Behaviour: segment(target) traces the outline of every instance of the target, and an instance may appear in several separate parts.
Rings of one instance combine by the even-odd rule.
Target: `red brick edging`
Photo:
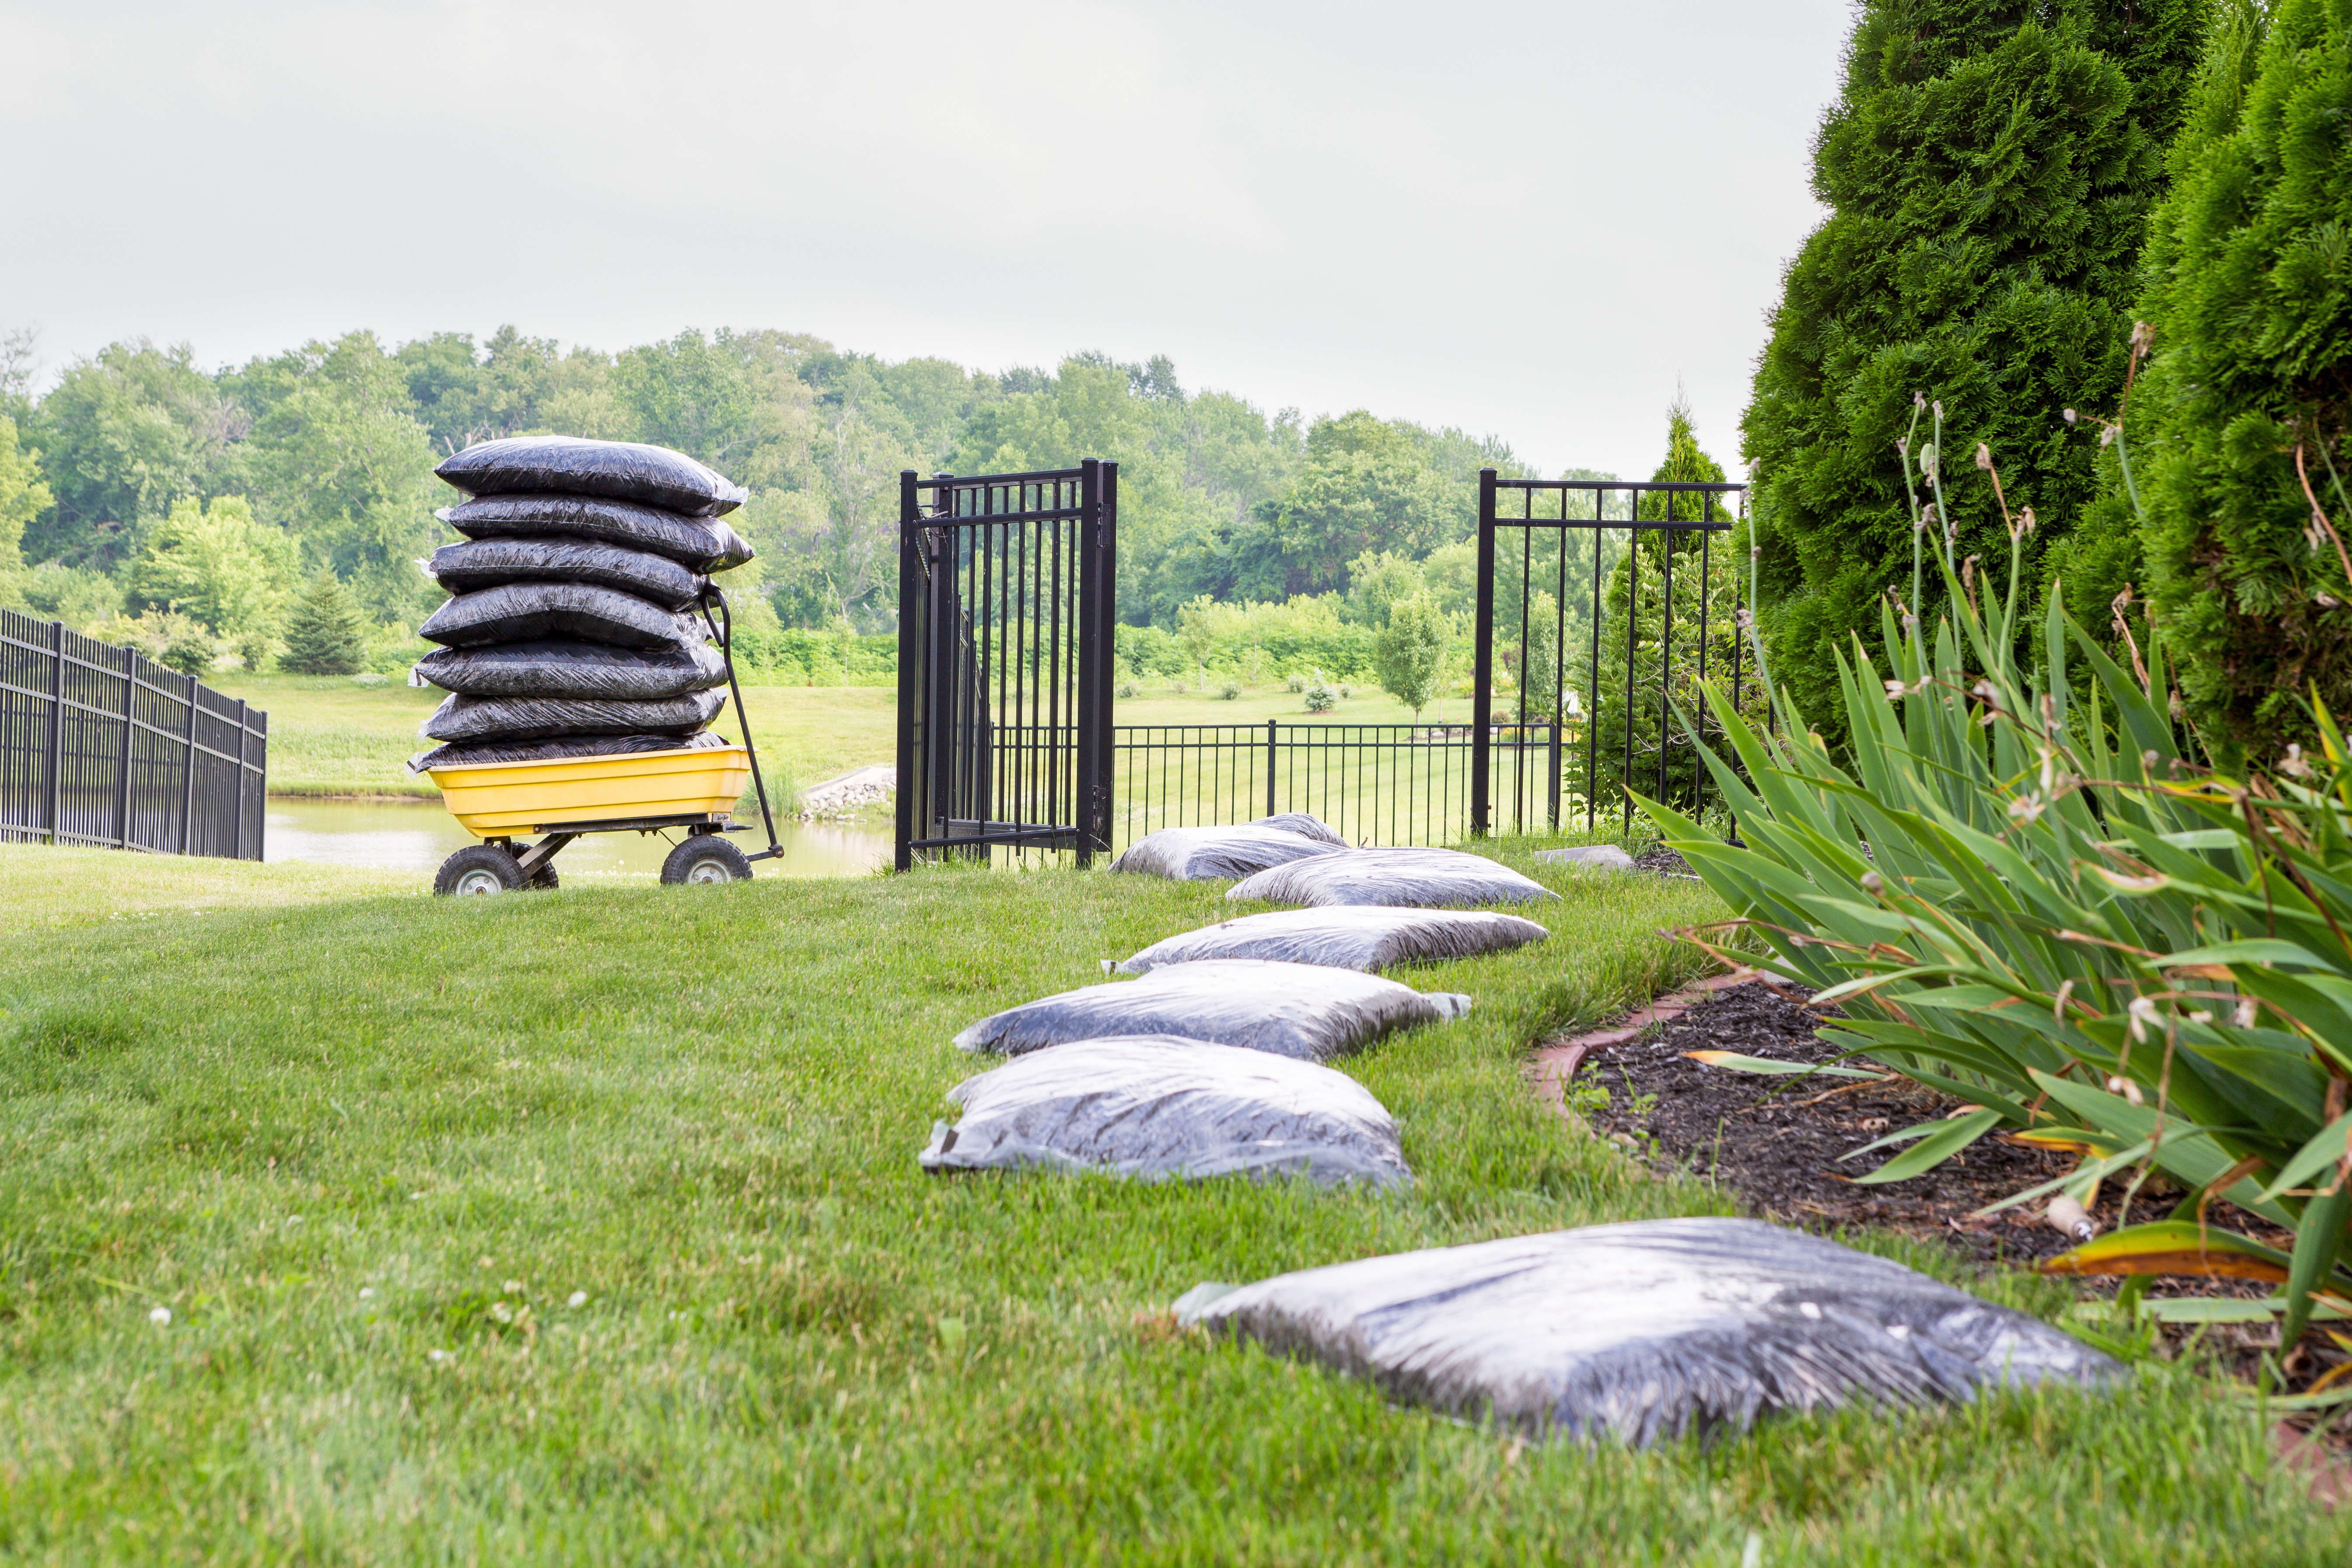
[[[1755,981],[1759,977],[1753,969],[1741,969],[1703,979],[1649,1003],[1610,1027],[1588,1033],[1537,1049],[1532,1055],[1537,1069],[1533,1088],[1554,1110],[1565,1111],[1564,1087],[1590,1054],[1629,1041],[1651,1026],[1672,1020],[1715,994]]]

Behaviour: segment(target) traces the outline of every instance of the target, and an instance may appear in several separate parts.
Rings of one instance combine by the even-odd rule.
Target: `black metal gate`
[[[896,868],[907,870],[921,854],[1070,849],[1082,868],[1109,847],[1117,464],[1088,458],[1074,469],[964,478],[902,473]]]
[[[1754,693],[1752,681],[1743,690],[1742,575],[1711,539],[1732,529],[1739,483],[1507,479],[1486,468],[1479,482],[1474,700],[1469,794],[1471,832],[1560,827],[1564,815],[1596,829],[1605,798],[1630,827],[1634,790],[1696,813],[1704,807],[1706,776],[1672,710],[1677,701],[1702,724],[1710,723],[1696,685],[1711,678],[1727,682],[1736,707]],[[1498,684],[1505,690],[1504,716],[1496,712]]]

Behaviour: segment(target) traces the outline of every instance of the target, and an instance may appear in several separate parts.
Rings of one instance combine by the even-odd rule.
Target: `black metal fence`
[[[1073,849],[1081,867],[1109,845],[1111,672],[1118,465],[1088,459],[1071,470],[974,477],[902,475],[896,868],[907,870],[918,856]]]
[[[1390,845],[1446,845],[1469,836],[1473,731],[1464,725],[1266,721],[1263,724],[1118,726],[1113,731],[1114,847],[1119,848],[1160,827],[1234,824],[1281,812],[1310,812],[1353,842]],[[1560,733],[1556,724],[1499,725],[1488,744],[1507,755],[1530,750],[1557,760]]]
[[[1606,810],[1630,827],[1635,791],[1697,813],[1705,808],[1707,778],[1673,710],[1678,704],[1706,729],[1713,723],[1696,688],[1709,679],[1725,683],[1736,706],[1760,695],[1747,675],[1739,626],[1741,573],[1713,538],[1734,528],[1738,483],[1502,479],[1490,468],[1480,473],[1468,825],[1472,834],[1553,828],[1580,816],[1591,830]],[[1545,745],[1527,744],[1530,729],[1543,731]]]
[[[266,714],[150,661],[137,651],[99,642],[55,624],[0,609],[0,840],[121,847],[258,860],[263,856],[268,737]]]

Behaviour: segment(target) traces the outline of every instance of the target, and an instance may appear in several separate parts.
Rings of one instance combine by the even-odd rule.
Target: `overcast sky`
[[[1170,354],[1183,382],[1317,415],[1355,408],[1499,435],[1547,472],[1571,464],[1646,474],[1662,454],[1663,412],[1681,380],[1710,450],[1735,462],[1738,419],[1783,266],[1822,215],[1806,187],[1810,149],[1852,19],[1847,0],[1556,0],[1550,4],[1047,3],[927,4],[236,4],[0,0],[0,132],[11,152],[0,163],[0,326],[37,326],[47,372],[126,335],[188,342],[208,366],[368,326],[391,343],[437,330],[521,330],[606,349],[721,324],[803,331],[894,359],[929,353],[993,370],[1093,347],[1127,360]]]

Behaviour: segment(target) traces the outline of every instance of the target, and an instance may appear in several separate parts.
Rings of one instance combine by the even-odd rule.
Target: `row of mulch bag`
[[[1291,813],[1239,827],[1161,830],[1128,849],[1114,871],[1234,882],[1229,900],[1298,904],[1173,935],[1108,968],[1137,978],[1052,995],[984,1018],[955,1037],[958,1047],[1012,1058],[951,1090],[961,1119],[937,1126],[920,1162],[932,1172],[1045,1169],[1143,1179],[1288,1175],[1392,1190],[1412,1181],[1392,1116],[1372,1093],[1327,1064],[1400,1029],[1462,1017],[1469,996],[1422,992],[1376,973],[1396,964],[1493,954],[1547,939],[1547,928],[1519,914],[1461,905],[1534,905],[1559,895],[1492,859],[1452,850],[1351,847],[1313,817]],[[1391,1399],[1514,1430],[1643,1444],[1750,1424],[1773,1410],[1968,1400],[1989,1385],[2113,1383],[2121,1366],[2050,1326],[1838,1243],[1757,1221],[1706,1216],[1592,1226],[1350,1261],[1239,1286],[1202,1283],[1173,1304],[1179,1321],[1372,1379]]]
[[[716,593],[709,576],[751,561],[754,552],[721,518],[744,501],[747,491],[689,457],[665,447],[558,437],[523,437],[476,445],[443,462],[435,472],[468,499],[436,515],[465,537],[419,564],[451,596],[420,628],[420,636],[444,646],[416,664],[411,684],[437,686],[451,694],[420,729],[441,745],[409,761],[412,771],[466,763],[528,762],[725,745],[708,727],[723,705],[727,668],[708,609]]]

